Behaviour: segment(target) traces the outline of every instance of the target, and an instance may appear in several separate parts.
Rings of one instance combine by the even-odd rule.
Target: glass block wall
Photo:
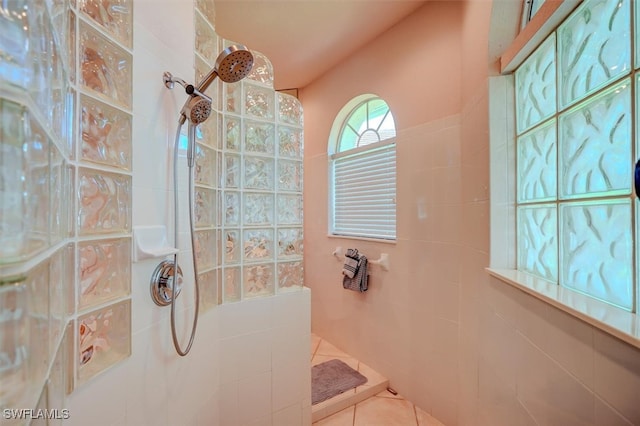
[[[636,312],[638,291],[634,237],[638,217],[632,189],[633,166],[638,150],[636,132],[638,107],[637,81],[639,76],[638,33],[637,5],[629,0],[585,0],[531,55],[516,71],[517,183],[517,261],[519,269],[630,311]]]
[[[132,4],[130,0],[76,0],[72,1],[14,0],[1,4],[0,20],[0,200],[0,408],[61,408],[66,393],[130,354],[131,214]]]
[[[295,97],[276,92],[273,87],[273,68],[267,56],[253,50],[254,66],[249,76],[237,83],[229,84],[218,81],[210,86],[207,93],[214,99],[214,112],[208,120],[199,126],[197,151],[196,200],[198,204],[197,234],[201,249],[198,254],[202,294],[201,303],[205,309],[218,303],[225,303],[301,289],[303,285],[303,232],[302,197],[303,113],[301,104]],[[205,0],[196,0],[195,22],[196,82],[200,80],[214,65],[218,54],[234,42],[219,38],[215,32],[213,8]]]

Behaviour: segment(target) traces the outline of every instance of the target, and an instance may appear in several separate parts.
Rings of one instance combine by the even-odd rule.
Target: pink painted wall
[[[506,20],[505,8],[514,7],[513,0],[470,0],[462,1],[431,1],[320,79],[300,91],[305,113],[305,281],[312,291],[312,331],[386,375],[400,393],[449,426],[539,424],[585,425],[640,424],[637,396],[640,392],[640,351],[487,275],[484,268],[489,265],[489,123],[489,104],[494,88],[488,76],[495,74],[495,54],[508,46],[516,27]],[[330,128],[338,111],[352,98],[363,93],[377,93],[389,103],[397,123],[398,240],[395,245],[327,237],[327,146]],[[331,255],[336,246],[355,247],[373,259],[383,252],[390,253],[391,269],[388,273],[372,266],[369,292],[359,294],[341,289],[341,263]],[[492,117],[503,122],[509,117]]]
[[[389,377],[392,385],[414,402],[449,424],[455,424],[457,417],[457,392],[460,272],[459,257],[462,239],[461,155],[462,107],[462,86],[461,81],[464,2],[427,2],[424,6],[326,75],[302,90],[301,98],[305,111],[305,281],[312,290],[312,330]],[[398,132],[397,140],[398,200],[398,239],[395,245],[327,237],[327,147],[330,129],[337,113],[351,98],[363,93],[375,93],[387,101],[394,115]],[[383,252],[390,253],[391,270],[385,273],[375,266],[371,267],[370,289],[365,295],[343,290],[341,284],[341,263],[331,255],[336,246],[356,247],[373,260]]]

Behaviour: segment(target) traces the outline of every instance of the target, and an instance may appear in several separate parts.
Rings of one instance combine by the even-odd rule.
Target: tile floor
[[[360,372],[368,378],[367,384],[323,402],[313,406],[314,418],[317,418],[318,411],[330,409],[330,405],[337,406],[344,405],[347,398],[351,399],[359,392],[370,392],[375,389],[375,393],[370,397],[338,411],[313,423],[314,426],[444,426],[443,424],[401,396],[392,394],[379,388],[386,389],[387,380],[377,372],[337,348],[317,335],[312,334],[311,349],[312,365],[338,358]]]

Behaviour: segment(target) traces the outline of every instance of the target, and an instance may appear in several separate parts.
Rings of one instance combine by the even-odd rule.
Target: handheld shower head
[[[182,113],[184,117],[188,118],[193,125],[198,125],[205,121],[210,115],[212,111],[212,103],[210,99],[199,95],[191,97],[187,102],[183,108]]]
[[[223,81],[227,83],[234,83],[246,77],[250,72],[253,66],[254,59],[252,54],[244,45],[232,45],[223,50],[218,57],[214,67],[202,80],[197,86],[197,90],[204,93],[211,83],[218,77]]]

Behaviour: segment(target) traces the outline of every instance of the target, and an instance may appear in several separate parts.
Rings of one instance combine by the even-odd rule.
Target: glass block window
[[[338,134],[330,143],[334,144],[330,170],[331,176],[330,201],[331,214],[330,221],[330,232],[335,235],[395,240],[396,236],[396,164],[395,125],[392,113],[384,100],[374,96],[367,95],[355,99],[343,109],[334,123],[334,130],[331,134]]]
[[[517,200],[517,268],[545,279],[632,312],[636,312],[638,287],[635,276],[634,229],[638,229],[632,187],[633,166],[637,148],[633,142],[637,118],[637,72],[633,66],[632,36],[631,0],[585,0],[559,26],[515,71],[516,104]]]

